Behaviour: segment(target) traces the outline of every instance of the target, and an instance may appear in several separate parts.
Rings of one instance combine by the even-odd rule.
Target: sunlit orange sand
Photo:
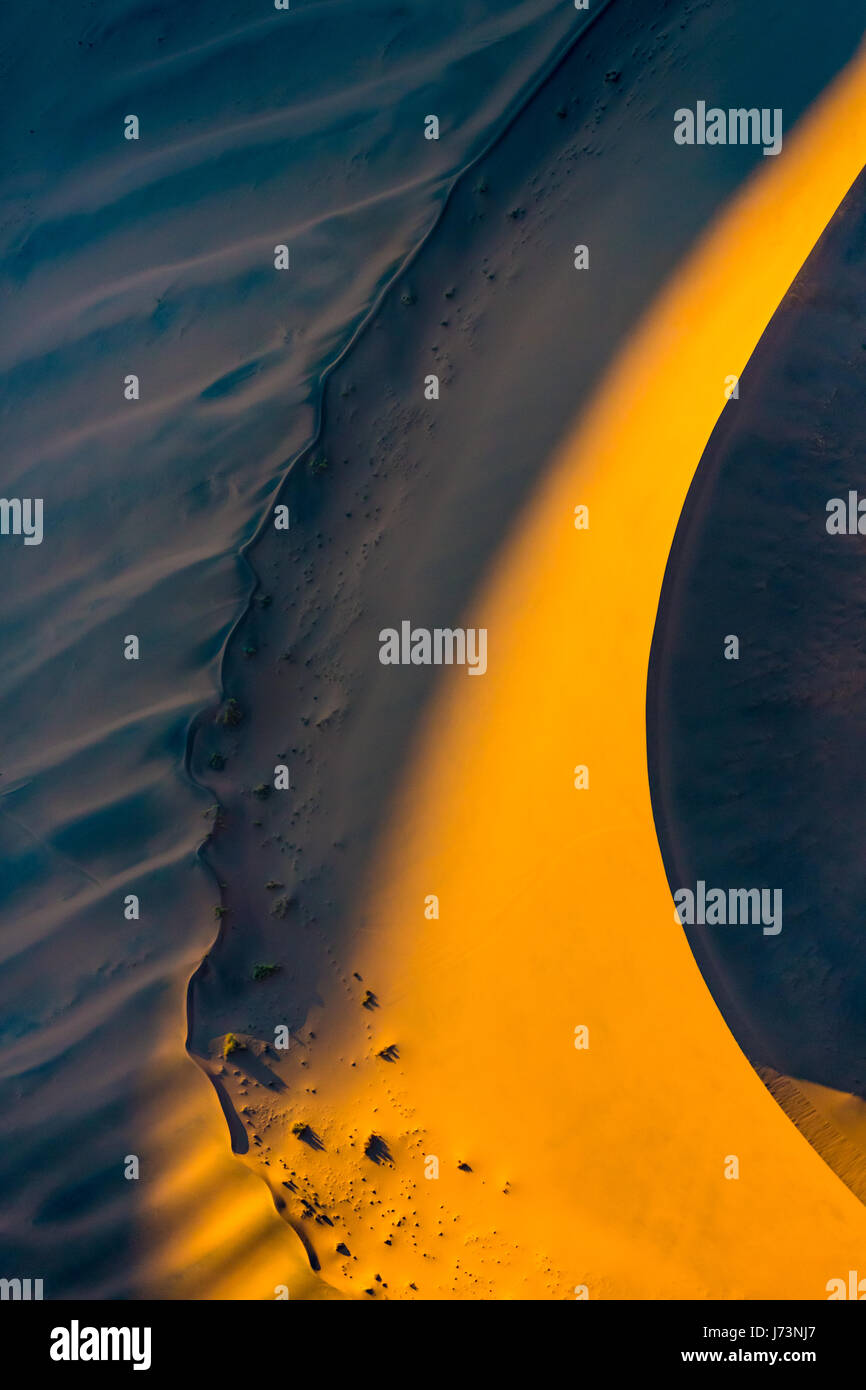
[[[737,1048],[677,928],[652,822],[645,758],[645,690],[649,650],[665,563],[688,486],[724,401],[725,379],[740,373],[780,300],[861,168],[866,115],[866,58],[861,54],[774,160],[769,159],[659,301],[566,447],[466,622],[489,629],[489,670],[484,680],[450,672],[422,740],[366,903],[359,903],[354,958],[337,963],[321,1009],[283,1067],[289,1105],[267,1098],[255,1118],[269,1163],[259,1170],[308,1234],[328,1285],[359,1297],[590,1298],[826,1297],[826,1283],[864,1262],[866,1212],[781,1111]],[[576,505],[589,506],[590,531],[572,525]],[[578,763],[589,767],[589,790],[573,787]],[[429,894],[439,896],[439,918],[424,916]],[[580,1026],[588,1028],[589,1048],[574,1046]],[[229,1060],[226,1084],[239,1086]]]
[[[140,1152],[141,1176],[135,1187],[141,1204],[143,1296],[156,1298],[266,1300],[289,1296],[319,1298],[332,1292],[314,1276],[303,1249],[290,1229],[277,1219],[271,1198],[256,1177],[230,1154],[223,1116],[211,1087],[182,1052],[182,1013],[179,1009],[173,1034],[166,1037],[162,1055],[152,1059],[151,1092],[145,1103],[147,1140]]]

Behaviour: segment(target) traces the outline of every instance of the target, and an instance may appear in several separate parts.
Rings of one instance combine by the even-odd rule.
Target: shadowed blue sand
[[[322,373],[340,353],[396,268],[434,224],[452,179],[511,114],[585,19],[552,0],[507,4],[295,2],[286,14],[267,1],[187,0],[181,6],[112,0],[58,3],[6,6],[0,24],[4,69],[0,142],[3,312],[0,345],[4,496],[44,498],[45,537],[41,547],[2,537],[0,836],[3,930],[0,1274],[44,1277],[46,1296],[127,1296],[136,1289],[135,1186],[121,1177],[125,1154],[139,1153],[146,1182],[148,1141],[140,1120],[143,1079],[154,1042],[170,1029],[183,1038],[183,985],[214,934],[212,890],[194,859],[207,803],[180,774],[190,716],[214,697],[219,653],[249,584],[236,558],[287,463],[314,431]],[[424,140],[424,117],[440,114],[441,140]],[[290,246],[291,271],[274,270],[274,246]],[[124,919],[124,896],[140,895],[141,920]],[[140,661],[122,659],[127,634],[140,638]],[[140,401],[124,400],[124,377],[140,377]],[[123,139],[128,114],[139,117],[140,140]]]
[[[679,524],[661,598],[650,667],[648,714],[649,761],[655,817],[671,887],[765,887],[782,890],[782,931],[773,936],[752,925],[696,926],[687,931],[691,948],[733,1032],[753,1064],[866,1098],[866,864],[866,536],[827,534],[827,502],[857,489],[866,497],[865,325],[866,178],[861,175],[784,300],[739,380],[739,398],[728,403],[700,464]],[[722,657],[727,635],[739,637],[739,660]]]

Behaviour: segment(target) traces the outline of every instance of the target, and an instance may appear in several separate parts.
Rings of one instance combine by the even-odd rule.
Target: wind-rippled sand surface
[[[451,180],[520,102],[583,19],[549,2],[507,6],[298,4],[286,15],[267,3],[152,5],[103,0],[93,5],[14,5],[3,16],[3,326],[0,335],[4,495],[44,498],[46,536],[41,547],[3,538],[0,848],[3,860],[2,1269],[45,1279],[46,1297],[130,1295],[151,1278],[154,1205],[175,1150],[190,1143],[183,1116],[201,1104],[203,1129],[219,1112],[183,1051],[186,980],[213,937],[212,893],[194,858],[208,802],[180,775],[189,719],[214,697],[220,650],[248,590],[248,574],[236,558],[289,460],[314,432],[321,374],[345,346],[391,274],[434,223]],[[167,1136],[151,1123],[161,1088],[177,1110]],[[292,270],[281,279],[272,262],[277,242],[290,246]],[[424,116],[440,111],[443,139],[423,140]],[[139,142],[123,140],[123,119],[132,112],[142,123]],[[140,1183],[121,1177],[126,1154],[142,1158]],[[141,920],[124,920],[124,896],[140,895]],[[140,637],[140,661],[122,660],[123,638]],[[123,400],[126,374],[140,376],[141,400]],[[168,1036],[177,1075],[168,1085],[162,1044]]]

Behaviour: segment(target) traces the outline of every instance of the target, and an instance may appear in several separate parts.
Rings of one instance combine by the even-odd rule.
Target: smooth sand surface
[[[866,178],[861,174],[790,291],[742,376],[738,399],[714,431],[679,522],[659,609],[649,679],[648,742],[654,814],[670,884],[771,884],[783,895],[784,927],[770,952],[751,933],[725,927],[690,933],[692,949],[733,1033],[754,1064],[853,1097],[866,1097],[866,1016],[863,1009],[863,845],[866,754],[863,536],[827,533],[829,501],[863,489],[866,422],[861,408],[866,370],[862,307],[866,300]],[[739,636],[739,660],[719,660],[721,633]]]
[[[240,1055],[218,1061],[219,1022],[233,1014],[223,986],[229,959],[254,958],[230,927],[192,994],[194,1040],[212,1019],[211,1067],[248,1121],[236,1147],[261,1145],[262,1175],[308,1224],[327,1282],[360,1296],[570,1297],[584,1284],[592,1297],[825,1297],[826,1282],[856,1267],[866,1230],[864,1209],[790,1122],[737,1048],[678,929],[655,835],[646,774],[644,704],[650,644],[665,564],[687,489],[724,403],[725,379],[740,372],[809,252],[860,171],[864,64],[862,55],[788,141],[782,158],[763,165],[679,271],[618,360],[464,618],[490,631],[490,666],[484,680],[445,674],[391,816],[384,851],[371,862],[344,934],[336,940],[305,906],[296,866],[305,846],[262,816],[262,865],[283,862],[298,901],[285,906],[284,982],[302,986],[303,1014],[288,1063],[267,1060],[272,1087]],[[226,835],[220,861],[230,879],[247,861]],[[276,927],[255,917],[253,951],[276,945]],[[335,694],[322,711],[323,726],[349,718]],[[591,531],[576,533],[571,517],[578,502],[590,507]],[[580,762],[590,768],[590,790],[575,791],[571,771]],[[317,940],[329,969],[310,966],[309,939]],[[274,1013],[276,996],[264,992],[257,1026]],[[289,831],[317,808],[309,791]],[[575,1028],[589,1028],[589,1050],[574,1048]],[[439,919],[423,915],[429,894],[439,897]],[[741,1167],[737,1181],[724,1176],[734,1156]],[[424,1176],[435,1156],[440,1176]]]
[[[367,1053],[386,1040],[399,1047],[399,1063],[364,1058],[358,1084],[336,1058],[364,1040],[357,1025],[332,1040],[322,1136],[327,1150],[350,1120],[395,1136],[396,1167],[375,1185],[386,1212],[359,1210],[347,1242],[360,1259],[359,1278],[374,1265],[402,1295],[410,1274],[423,1294],[567,1295],[572,1284],[587,1283],[593,1296],[822,1297],[827,1279],[856,1266],[866,1231],[866,1213],[777,1109],[729,1035],[671,918],[671,900],[655,839],[644,766],[643,687],[659,582],[684,494],[720,408],[725,376],[741,371],[778,302],[861,167],[865,55],[789,144],[787,157],[758,176],[652,314],[566,451],[548,487],[472,613],[493,634],[490,672],[483,682],[449,675],[387,857],[377,870],[355,962],[379,1000]],[[593,526],[585,537],[569,528],[574,503],[588,503]],[[590,767],[591,790],[575,793],[570,774],[574,761]],[[438,1183],[423,1177],[423,1154],[439,1154],[444,1172]],[[424,921],[425,894],[440,897],[441,919]],[[573,1048],[574,1025],[590,1028],[589,1052]],[[722,1176],[727,1155],[739,1156],[739,1181]]]

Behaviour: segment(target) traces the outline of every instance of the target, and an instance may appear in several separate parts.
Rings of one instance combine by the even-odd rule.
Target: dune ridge
[[[2,989],[2,1269],[43,1278],[47,1297],[134,1297],[143,1273],[133,1256],[143,1225],[160,1220],[147,1194],[164,1180],[168,1144],[135,1184],[123,1179],[124,1156],[146,1145],[150,1067],[169,1038],[210,1114],[211,1095],[183,1051],[185,988],[213,937],[212,894],[196,859],[208,805],[183,768],[189,726],[214,697],[223,645],[247,597],[248,576],[237,556],[291,459],[312,436],[322,376],[436,216],[451,179],[481,149],[573,37],[581,17],[547,0],[463,11],[422,1],[375,11],[341,0],[256,13],[232,0],[192,0],[181,7],[126,0],[67,6],[40,1],[5,9],[0,27],[4,55],[2,286],[4,306],[0,351],[6,489],[45,499],[45,543],[25,548],[3,537],[1,717],[4,730],[0,885],[7,964]],[[443,140],[423,141],[423,117],[431,107],[448,114]],[[293,274],[277,281],[273,246],[292,240]],[[126,663],[121,650],[129,632],[141,638],[141,660]],[[139,141],[123,139],[126,112],[140,117]],[[124,400],[126,374],[139,376],[140,399]],[[140,898],[139,919],[123,916],[129,894]],[[256,1193],[282,1239],[296,1244]]]
[[[866,1202],[866,1104],[858,1097],[848,1095],[814,1084],[781,1075],[770,1068],[758,1066],[756,1071],[776,1101],[833,1171],[862,1202]]]
[[[660,603],[648,691],[648,743],[656,824],[671,885],[706,880],[745,883],[756,873],[785,897],[785,928],[773,952],[756,951],[746,935],[722,930],[691,934],[691,947],[735,1037],[755,1065],[823,1094],[848,1095],[853,1108],[866,1096],[866,1041],[862,1005],[863,690],[866,655],[863,642],[862,539],[827,535],[827,502],[859,486],[866,433],[860,406],[864,380],[862,314],[866,285],[860,252],[866,230],[866,177],[860,175],[798,276],[743,374],[736,410],[726,411],[706,450],[677,529]],[[719,626],[741,638],[739,664],[715,661]],[[851,1168],[846,1160],[839,1174],[848,1182]],[[796,1096],[791,1118],[800,1123]]]
[[[377,344],[396,398],[360,436],[372,473],[353,479],[341,439],[358,432],[363,403],[332,401],[328,461],[349,486],[326,495],[316,470],[297,471],[286,494],[303,531],[281,557],[265,541],[256,561],[261,584],[244,635],[266,662],[225,666],[245,718],[238,730],[203,739],[195,757],[227,751],[226,832],[213,842],[229,922],[196,980],[190,1044],[218,1073],[267,1185],[306,1221],[326,1280],[363,1297],[571,1297],[585,1283],[599,1297],[818,1297],[863,1240],[863,1211],[779,1110],[732,1041],[673,922],[646,786],[643,696],[656,599],[684,495],[724,401],[724,378],[741,370],[791,281],[857,174],[862,56],[807,118],[775,169],[762,168],[681,270],[611,372],[539,496],[518,519],[491,579],[471,598],[446,575],[445,613],[490,626],[492,667],[483,681],[441,678],[397,801],[389,802],[387,845],[368,868],[379,825],[358,823],[367,787],[358,771],[389,758],[402,701],[429,699],[429,682],[367,689],[361,708],[347,697],[359,672],[373,678],[370,638],[386,605],[357,581],[369,548],[405,610],[420,599],[420,621],[434,611],[411,567],[388,549],[390,533],[425,497],[414,448],[425,433],[448,436],[448,417],[425,423],[405,401],[395,304],[382,306]],[[288,816],[252,800],[252,785],[281,749],[293,754],[297,793]],[[617,517],[619,544],[600,545],[591,529],[575,562],[573,502],[589,501],[592,517]],[[465,344],[445,362],[458,369],[494,300],[484,292],[459,305]],[[318,550],[338,550],[337,601],[300,576]],[[576,810],[570,772],[575,727],[595,780],[587,811]],[[572,1035],[590,1003],[601,1044],[574,1073]],[[291,1012],[290,1058],[266,1051],[267,1025]],[[334,514],[349,505],[366,521],[357,555]],[[749,1182],[724,1185],[724,1159],[731,1145],[743,1152]],[[596,31],[595,72],[609,70],[614,19]],[[279,957],[272,981],[237,988],[253,961]],[[514,289],[520,279],[502,247],[488,268]],[[328,736],[344,754],[339,787],[327,782]],[[464,427],[463,456],[483,461],[482,429]],[[422,907],[433,890],[447,906],[431,928]],[[610,102],[615,118],[637,93],[627,79]],[[483,215],[467,196],[454,207],[470,223]],[[227,1032],[240,1034],[245,1047],[220,1059]],[[577,920],[562,888],[578,877]],[[474,477],[473,522],[488,477]],[[580,646],[563,643],[579,612]],[[419,570],[435,561],[435,545],[418,556]],[[352,754],[368,734],[370,763]],[[422,1171],[430,1157],[441,1163],[435,1181]],[[428,353],[443,338],[429,322]]]

